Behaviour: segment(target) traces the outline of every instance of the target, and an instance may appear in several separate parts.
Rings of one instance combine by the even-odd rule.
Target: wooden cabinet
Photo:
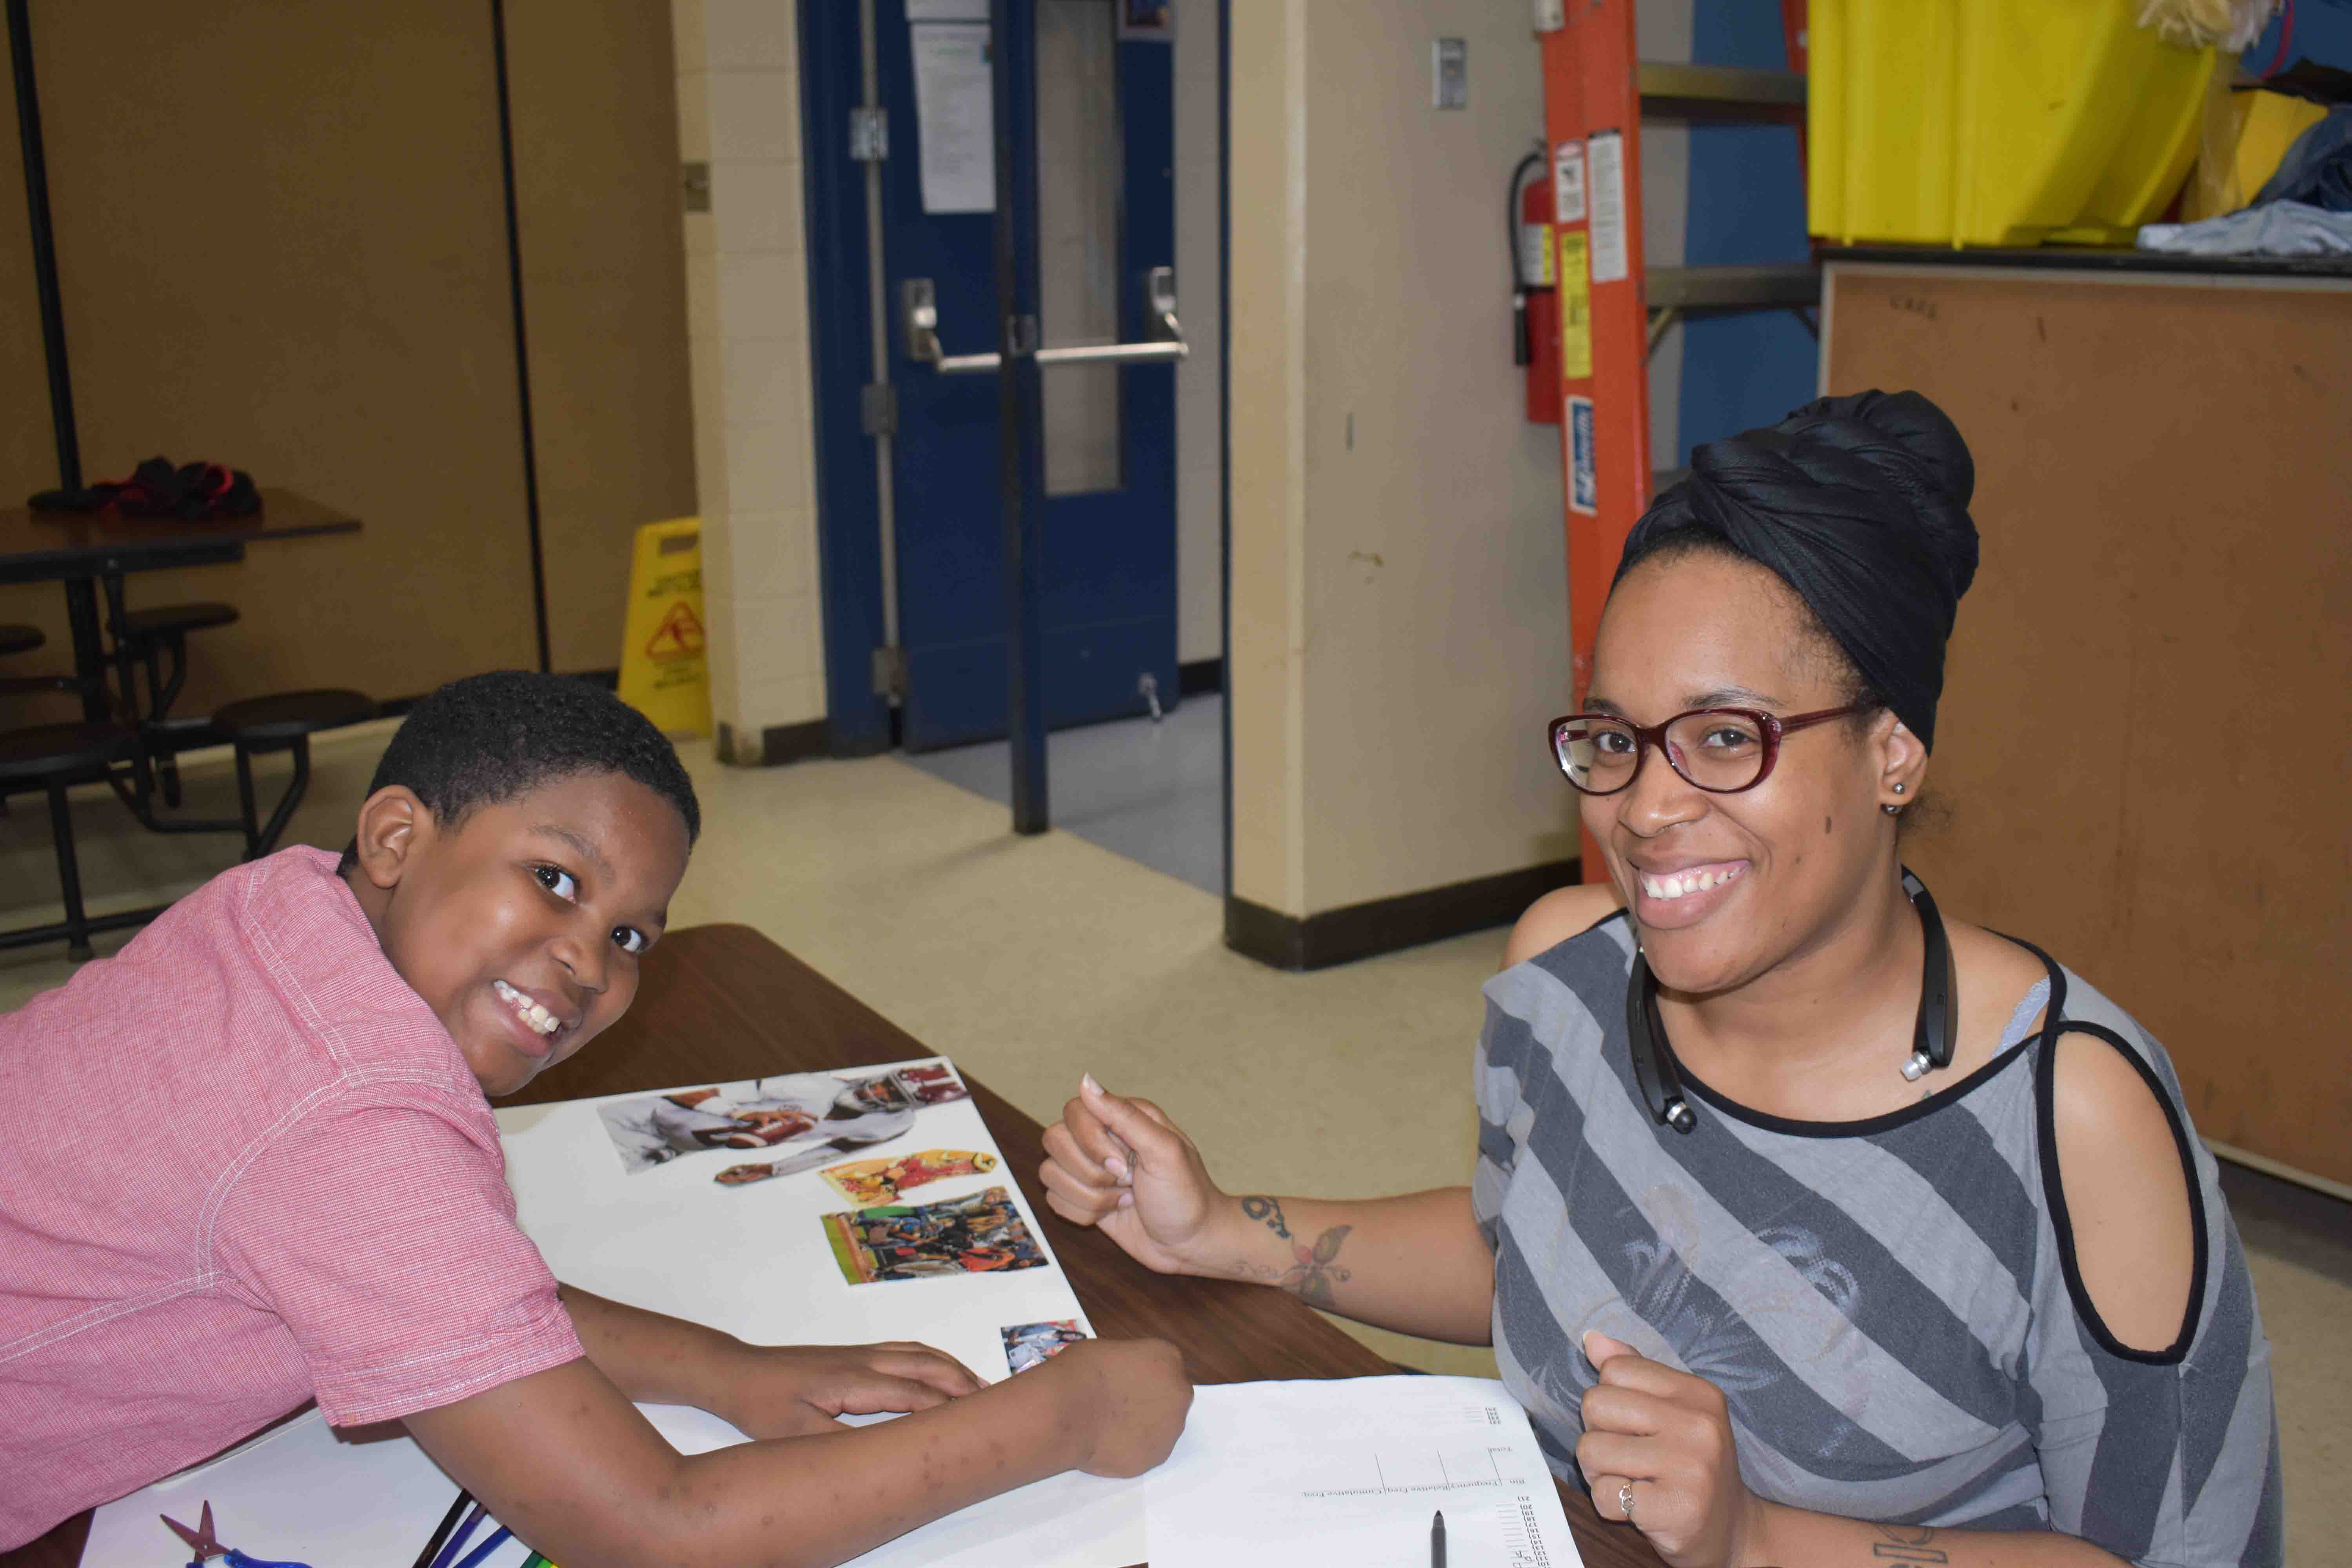
[[[1983,567],[1958,611],[1927,794],[1936,807],[1906,852],[1948,911],[2035,941],[2139,1018],[2168,1047],[2206,1139],[2345,1188],[2352,1177],[2352,279],[1832,264],[1823,314],[1826,390],[1917,389],[1948,411],[1974,451]]]

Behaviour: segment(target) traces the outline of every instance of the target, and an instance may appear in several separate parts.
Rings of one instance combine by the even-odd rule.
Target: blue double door
[[[1103,720],[1176,702],[1175,361],[1063,364],[1048,353],[1022,392],[1016,378],[941,368],[1011,343],[1053,349],[1160,340],[1174,250],[1172,61],[1169,6],[1126,0],[873,0],[871,41],[888,150],[880,166],[880,290],[872,288],[865,167],[851,155],[852,113],[827,123],[828,110],[865,99],[858,5],[827,0],[807,28],[808,141],[828,167],[811,169],[813,264],[825,517],[828,659],[838,726],[845,696],[873,716],[874,689],[855,689],[876,662],[858,633],[887,594],[900,654],[901,743],[911,751],[953,747],[1008,733],[1015,601],[1009,589],[1008,501],[1024,513],[1034,612],[1032,700],[1048,728]],[[844,433],[877,376],[871,331],[877,292],[887,355],[887,522],[871,393],[853,442]],[[1013,326],[1000,301],[999,194],[1011,196]],[[995,179],[997,154],[1010,147],[1012,179]],[[880,570],[842,570],[871,549]],[[1005,397],[1024,405],[1008,431]],[[908,312],[927,301],[921,329]]]

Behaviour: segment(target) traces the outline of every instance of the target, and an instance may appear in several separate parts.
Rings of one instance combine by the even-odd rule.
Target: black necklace
[[[1920,918],[1924,938],[1921,996],[1915,1026],[1913,1052],[1899,1069],[1906,1082],[1916,1082],[1927,1071],[1949,1067],[1957,1034],[1957,985],[1953,960],[1938,910],[1924,884],[1907,867],[1902,870],[1903,885]],[[1630,1052],[1638,1085],[1653,1118],[1685,1134],[1697,1124],[1672,1059],[1657,1002],[1657,982],[1639,947],[1638,938],[1627,990],[1626,1020]]]

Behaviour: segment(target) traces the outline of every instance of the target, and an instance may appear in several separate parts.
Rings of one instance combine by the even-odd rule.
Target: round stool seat
[[[231,605],[215,602],[197,602],[152,607],[125,612],[117,634],[126,641],[160,637],[231,624],[241,619],[238,611]]]
[[[8,655],[33,651],[42,646],[46,641],[45,635],[39,629],[28,625],[10,624],[0,624],[0,655]]]
[[[0,732],[0,780],[37,779],[58,775],[92,773],[127,751],[132,739],[127,732],[109,724],[85,722],[47,725]]]
[[[234,702],[215,712],[212,723],[220,733],[234,743],[247,747],[281,744],[323,730],[352,725],[374,716],[375,704],[362,693],[344,689],[318,689],[272,695]]]

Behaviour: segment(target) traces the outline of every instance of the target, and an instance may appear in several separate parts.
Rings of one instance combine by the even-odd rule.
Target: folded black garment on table
[[[129,479],[97,483],[85,488],[45,491],[30,497],[28,504],[34,510],[83,513],[112,513],[122,517],[200,521],[245,518],[259,513],[262,500],[249,473],[217,465],[196,463],[175,465],[161,455],[142,463]]]

